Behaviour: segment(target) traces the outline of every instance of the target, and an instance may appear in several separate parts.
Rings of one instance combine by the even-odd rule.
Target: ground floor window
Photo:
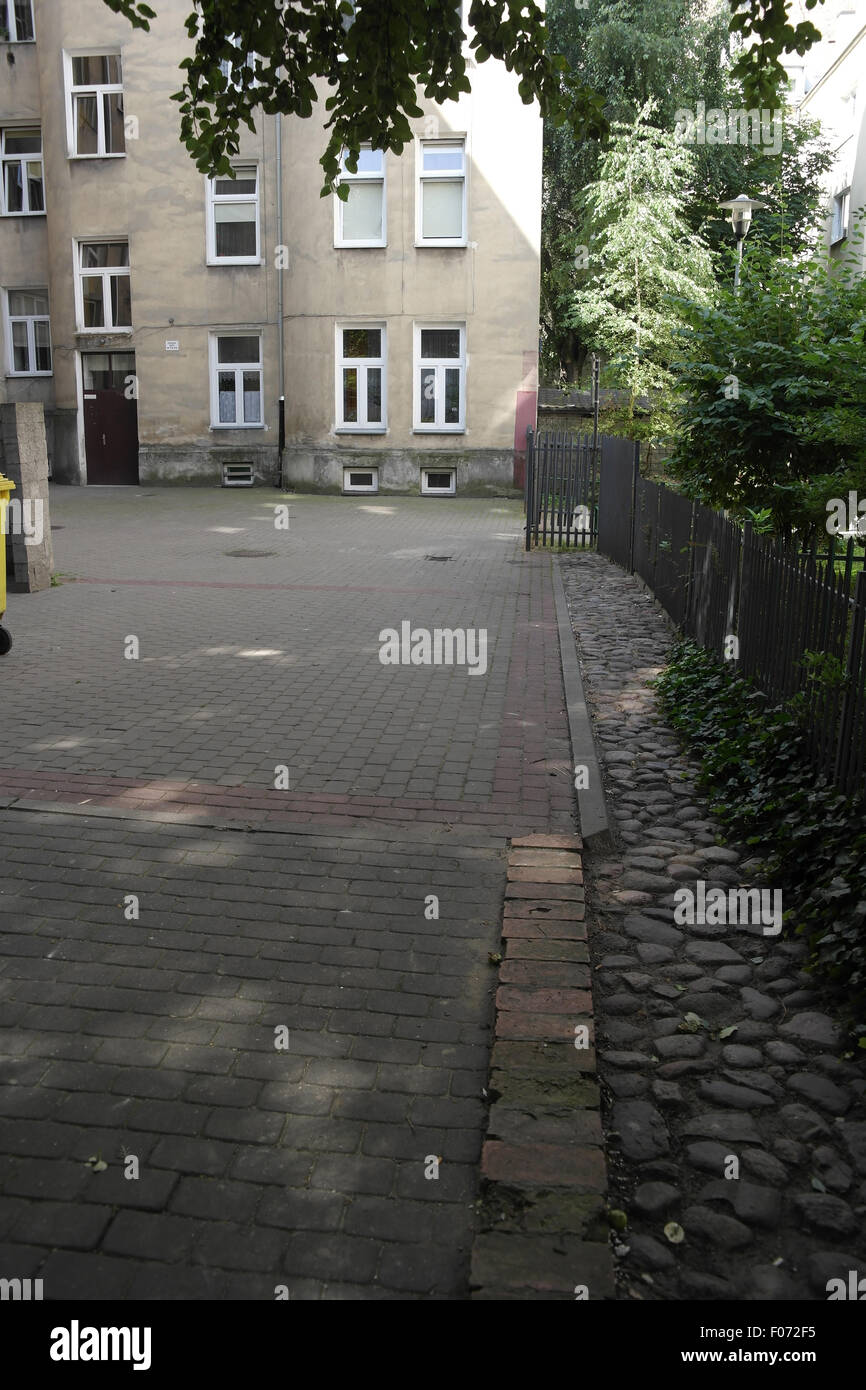
[[[52,367],[48,298],[46,290],[8,290],[7,295],[8,358],[10,375],[51,375]]]
[[[262,378],[262,336],[255,334],[212,334],[210,342],[211,405],[211,425],[215,428],[234,427],[238,428],[261,427],[263,423]]]
[[[343,493],[373,493],[378,492],[378,468],[350,467],[345,467],[343,471]]]
[[[465,428],[465,376],[466,372],[465,325],[416,325],[414,333],[414,430],[428,432],[463,432]]]
[[[384,324],[344,324],[337,324],[336,421],[336,429],[341,432],[384,432],[386,427],[385,392],[386,350],[386,332]]]
[[[431,469],[423,468],[421,472],[421,495],[454,495],[456,491],[456,470],[450,469]]]

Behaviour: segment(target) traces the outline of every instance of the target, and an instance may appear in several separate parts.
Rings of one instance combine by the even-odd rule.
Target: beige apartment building
[[[818,10],[806,11],[803,0],[795,0],[795,20],[810,19],[822,33],[822,39],[801,57],[790,55],[785,62],[791,81],[791,101],[803,115],[817,121],[830,142],[835,159],[826,181],[827,203],[826,240],[834,257],[850,253],[851,249],[852,214],[866,206],[866,14],[862,0],[826,0]],[[858,251],[861,273],[866,273],[866,255],[862,243]]]
[[[522,484],[522,449],[536,409],[542,129],[537,107],[522,104],[514,76],[495,60],[470,69],[472,92],[440,107],[419,97],[424,114],[402,156],[366,149],[350,184],[348,203],[321,195],[322,112],[307,120],[260,115],[256,133],[244,132],[234,180],[203,178],[179,140],[179,62],[190,50],[183,23],[191,0],[159,0],[150,34],[135,30],[99,0],[0,0],[0,292],[3,320],[0,401],[42,401],[54,480],[73,484],[277,481],[281,464],[287,486],[336,492],[508,493]],[[280,449],[280,397],[284,397],[284,449]]]

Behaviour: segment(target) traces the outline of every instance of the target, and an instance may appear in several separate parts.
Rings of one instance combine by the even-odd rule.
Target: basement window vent
[[[378,493],[378,468],[365,469],[349,468],[344,468],[343,481],[343,494],[354,493]]]
[[[456,470],[438,470],[422,469],[421,474],[421,495],[454,495],[456,491]]]
[[[252,486],[254,481],[253,474],[253,465],[249,463],[225,463],[222,467],[222,483],[223,487],[246,486]]]

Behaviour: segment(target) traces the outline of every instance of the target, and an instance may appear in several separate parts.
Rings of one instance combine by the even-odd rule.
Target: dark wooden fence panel
[[[598,498],[598,549],[624,568],[631,569],[632,514],[635,467],[635,444],[631,441],[614,437],[604,437],[602,441]]]
[[[634,531],[632,565],[634,571],[642,578],[649,588],[654,589],[658,540],[659,504],[659,485],[638,477],[636,481],[634,516]]]
[[[694,506],[692,537],[692,581],[685,623],[685,631],[707,649],[722,657],[725,653],[725,639],[736,632],[741,540],[741,531],[723,516],[700,504]]]
[[[691,541],[693,505],[691,500],[662,486],[659,493],[658,536],[654,589],[656,596],[675,623],[682,628],[686,617],[691,580],[692,552]]]
[[[842,706],[834,774],[837,784],[849,794],[866,787],[866,569],[858,573],[852,616],[851,630],[846,669],[847,683]]]
[[[800,552],[791,544],[756,535],[750,525],[743,530],[720,513],[639,476],[638,445],[625,439],[600,435],[594,450],[591,438],[547,431],[535,436],[528,431],[526,473],[526,549],[536,545],[583,547],[597,541],[598,550],[623,568],[639,575],[682,630],[720,659],[728,659],[776,704],[799,693],[806,713],[808,757],[816,769],[832,776],[842,792],[866,791],[866,577],[853,540],[831,541],[827,557]]]

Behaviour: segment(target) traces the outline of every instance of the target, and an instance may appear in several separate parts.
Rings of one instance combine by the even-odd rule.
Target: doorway
[[[138,463],[137,380],[135,373],[135,354],[123,352],[82,352],[85,449],[88,485],[137,485],[139,481]]]

